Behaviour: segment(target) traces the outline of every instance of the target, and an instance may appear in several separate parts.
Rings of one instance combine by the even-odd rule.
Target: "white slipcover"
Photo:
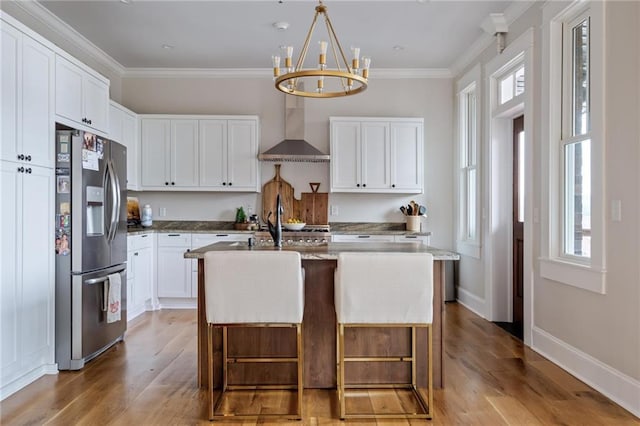
[[[280,251],[215,251],[205,253],[205,297],[207,322],[214,324],[261,323],[301,323],[304,309],[304,286],[300,256],[298,252]]]
[[[335,305],[338,323],[346,324],[431,324],[433,317],[433,256],[428,253],[371,253],[356,252],[339,254],[335,276]]]

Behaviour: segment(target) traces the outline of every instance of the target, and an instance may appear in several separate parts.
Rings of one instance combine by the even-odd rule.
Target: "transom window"
[[[513,69],[508,71],[499,79],[498,86],[498,97],[500,105],[504,104],[516,97],[524,93],[525,89],[525,73],[524,64],[519,64]]]

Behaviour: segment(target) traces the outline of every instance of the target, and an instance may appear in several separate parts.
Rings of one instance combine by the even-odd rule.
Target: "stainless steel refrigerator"
[[[126,328],[126,268],[127,252],[126,219],[126,148],[122,145],[87,132],[75,130],[56,130],[56,281],[56,361],[60,370],[75,370],[83,368],[86,362],[99,355],[115,343],[123,339]],[[120,320],[107,319],[107,301],[108,287],[115,277],[110,274],[119,274],[121,283],[120,300]]]

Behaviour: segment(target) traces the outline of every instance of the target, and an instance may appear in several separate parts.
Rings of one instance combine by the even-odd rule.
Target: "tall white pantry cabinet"
[[[5,20],[5,15],[0,15],[1,37],[1,110],[0,181],[2,198],[0,212],[0,391],[0,400],[44,374],[56,372],[54,348],[55,291],[54,270],[54,130],[54,83],[55,53],[37,39],[36,34],[27,34]]]

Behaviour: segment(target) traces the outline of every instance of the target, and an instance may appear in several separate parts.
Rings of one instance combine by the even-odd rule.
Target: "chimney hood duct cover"
[[[323,153],[308,142],[304,140],[304,98],[296,96],[285,95],[285,139],[273,147],[258,156],[259,160],[265,161],[282,162],[328,162],[331,156]]]

